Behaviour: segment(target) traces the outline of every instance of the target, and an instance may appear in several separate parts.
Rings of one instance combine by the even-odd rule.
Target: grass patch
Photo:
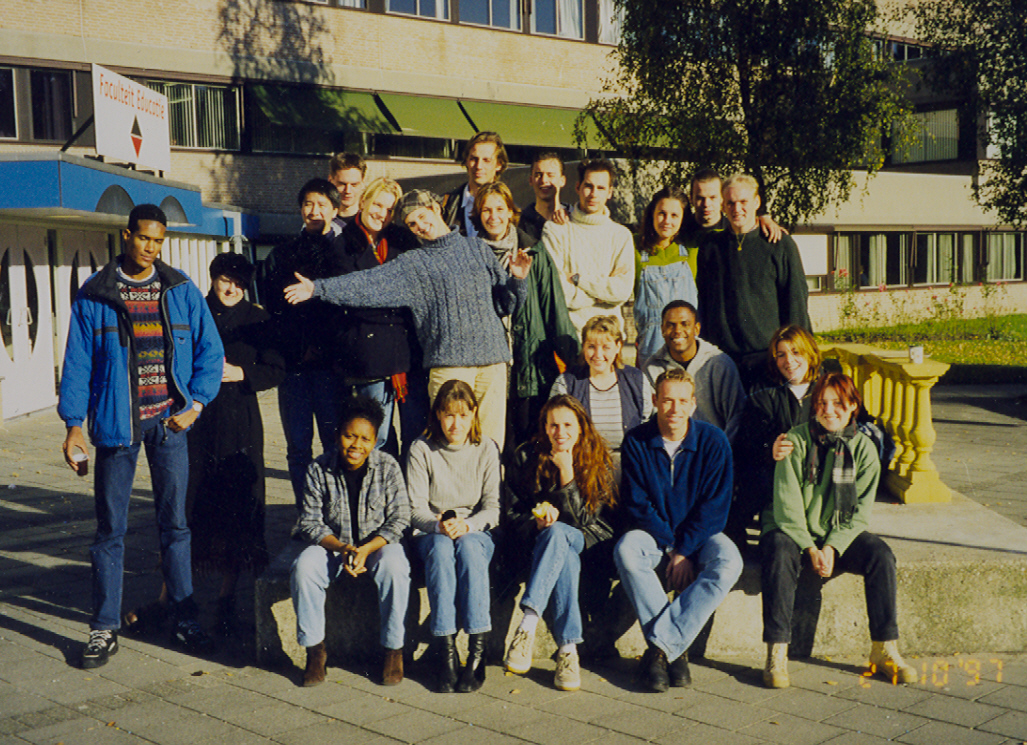
[[[995,368],[1023,368],[1027,363],[1027,314],[969,319],[951,319],[900,324],[895,326],[875,328],[853,328],[828,332],[816,335],[819,341],[827,343],[860,343],[891,350],[904,349],[911,345],[920,345],[932,359],[953,365],[979,368],[979,372],[971,376],[975,382],[997,382]],[[954,371],[953,379],[961,379],[967,371]],[[1022,379],[1027,373],[1013,373],[1015,379]],[[950,382],[950,375],[945,376],[946,382]],[[1004,381],[1008,375],[999,375]]]

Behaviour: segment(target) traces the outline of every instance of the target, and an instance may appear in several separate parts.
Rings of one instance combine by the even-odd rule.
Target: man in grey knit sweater
[[[286,300],[294,304],[316,297],[331,303],[353,307],[410,307],[417,335],[424,353],[424,365],[430,369],[429,395],[432,400],[444,381],[457,378],[470,384],[479,402],[479,415],[484,435],[493,438],[502,449],[505,426],[507,364],[512,358],[500,316],[511,314],[524,297],[523,279],[527,276],[532,259],[525,251],[518,251],[511,260],[509,272],[503,269],[488,246],[481,239],[464,237],[446,226],[437,197],[428,191],[414,190],[401,197],[396,209],[399,217],[422,243],[422,248],[408,252],[383,265],[358,273],[313,281],[297,274],[298,283],[285,289]]]

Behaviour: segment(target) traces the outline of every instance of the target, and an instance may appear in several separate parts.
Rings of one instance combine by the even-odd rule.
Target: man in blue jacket
[[[732,455],[726,435],[715,426],[691,419],[696,409],[695,382],[685,369],[674,368],[661,373],[656,380],[654,402],[657,416],[626,433],[622,446],[622,502],[634,526],[615,547],[615,561],[626,592],[636,610],[648,646],[637,671],[640,685],[648,691],[663,692],[671,685],[683,687],[691,683],[686,651],[740,576],[743,564],[738,548],[722,533],[727,521],[732,492]],[[667,600],[667,589],[678,593],[672,603]]]
[[[82,653],[82,668],[94,668],[105,664],[118,649],[123,583],[124,543],[132,487],[140,445],[145,446],[152,481],[161,546],[161,566],[171,605],[173,643],[192,651],[208,651],[213,643],[197,623],[193,597],[189,531],[185,511],[188,464],[186,432],[220,388],[224,356],[223,346],[204,297],[188,277],[158,260],[168,220],[158,207],[144,204],[132,209],[124,235],[125,252],[86,281],[73,304],[62,376],[58,412],[68,428],[62,451],[71,469],[85,476],[88,453],[81,426],[85,421],[96,452],[94,473],[97,531],[91,550],[93,606],[89,639]]]

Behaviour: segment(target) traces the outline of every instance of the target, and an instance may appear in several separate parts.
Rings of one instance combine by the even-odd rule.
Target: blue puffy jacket
[[[88,434],[95,447],[126,447],[142,440],[139,416],[135,339],[129,314],[117,287],[118,262],[112,262],[91,277],[80,290],[73,305],[62,374],[58,413],[68,427],[79,426],[88,418]],[[199,290],[186,275],[158,260],[154,264],[162,285],[161,306],[169,389],[178,411],[186,410],[195,400],[206,405],[217,395],[222,377],[224,354],[222,343],[207,304]]]

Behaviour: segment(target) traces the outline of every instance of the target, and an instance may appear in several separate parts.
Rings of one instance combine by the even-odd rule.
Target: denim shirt
[[[334,448],[314,460],[307,469],[301,514],[293,530],[293,535],[316,545],[330,535],[336,536],[342,543],[359,545],[376,535],[391,543],[397,543],[410,523],[410,504],[401,468],[393,457],[375,449],[369,455],[358,501],[358,523],[360,535],[354,537],[351,532],[350,506],[338,451]]]

